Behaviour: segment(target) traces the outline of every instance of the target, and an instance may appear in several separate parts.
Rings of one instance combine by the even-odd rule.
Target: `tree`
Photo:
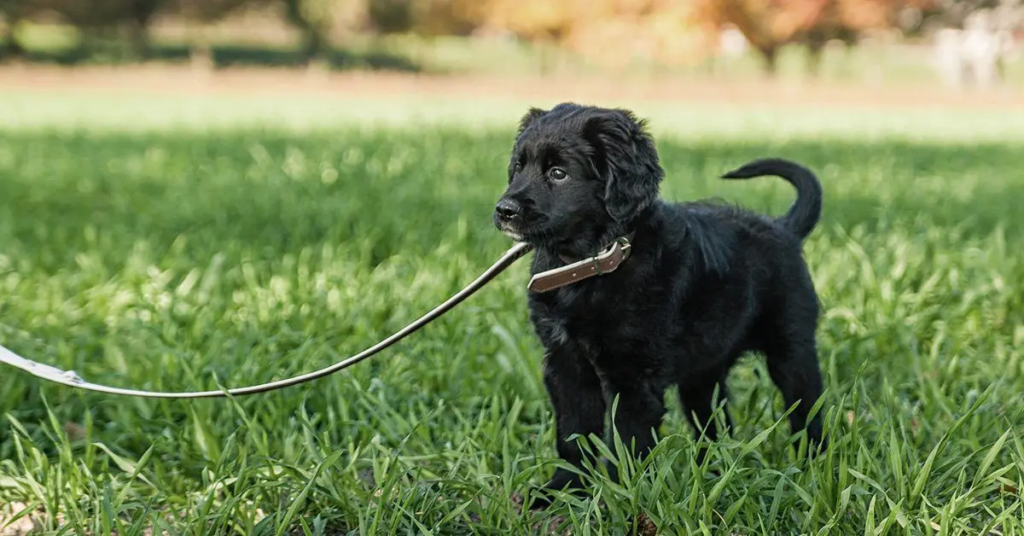
[[[0,58],[15,57],[22,57],[25,53],[25,49],[18,39],[17,33],[17,29],[21,21],[28,16],[31,9],[31,6],[28,0],[0,0],[0,15],[4,20],[5,35],[4,36],[4,48],[0,53]]]
[[[414,8],[412,0],[367,0],[367,17],[375,30],[381,33],[402,33],[410,31],[414,24]]]
[[[328,47],[327,36],[333,25],[333,18],[335,10],[341,0],[283,0],[286,20],[300,31],[302,35],[302,54],[304,61],[308,62],[320,57]]]
[[[778,54],[782,47],[796,40],[798,36],[810,29],[826,15],[830,0],[695,0],[694,16],[707,30],[715,32],[727,24],[731,24],[744,35],[751,47],[761,55],[764,70],[767,75],[773,76],[777,69]]]
[[[825,46],[831,41],[839,41],[849,46],[854,45],[865,32],[890,28],[896,25],[896,20],[901,11],[912,2],[904,0],[828,0],[817,18],[804,30],[795,36],[795,41],[804,45],[808,53],[808,71],[813,75],[818,73],[820,66],[820,59]]]
[[[509,32],[521,39],[541,44],[541,71],[548,71],[551,61],[549,51],[553,45],[562,45],[573,24],[575,14],[585,12],[582,0],[564,0],[557,2],[546,0],[490,0],[487,10],[486,22],[489,27]]]
[[[51,10],[58,14],[83,33],[85,38],[122,29],[127,29],[132,47],[135,56],[141,58],[147,56],[148,46],[148,30],[153,17],[163,4],[165,0],[92,0],[85,2],[78,0],[31,0],[32,6],[41,10]]]
[[[585,13],[582,0],[565,0],[557,3],[547,0],[492,0],[488,8],[487,21],[495,27],[509,31],[522,38],[532,41],[560,41],[569,33],[577,13]]]
[[[127,6],[126,19],[129,26],[130,38],[136,57],[145,58],[149,52],[149,26],[154,16],[165,0],[130,0]]]
[[[488,13],[492,6],[493,2],[486,0],[398,0],[410,2],[411,29],[416,33],[430,35],[458,35],[463,36],[471,34],[487,22]],[[370,0],[371,4],[382,0]],[[384,0],[392,3],[397,0]]]
[[[309,62],[319,58],[329,49],[329,35],[342,8],[351,6],[354,0],[171,0],[179,3],[181,9],[193,19],[208,22],[214,22],[242,8],[270,6],[278,8],[284,20],[300,32],[301,43],[300,53],[304,62]]]
[[[699,52],[706,49],[706,35],[694,31],[696,27],[689,22],[692,1],[684,0],[566,0],[555,2],[544,0],[491,0],[486,21],[489,26],[509,31],[524,39],[560,45],[606,65],[626,63],[636,58],[667,62],[689,61],[699,58]]]
[[[827,43],[833,39],[852,44],[866,31],[888,28],[894,26],[900,13],[908,7],[926,3],[931,0],[694,0],[693,17],[709,31],[718,32],[726,23],[735,26],[762,57],[765,74],[775,75],[779,50],[788,44],[801,43],[809,49],[809,67],[812,72],[817,70],[821,53]]]
[[[208,26],[221,20],[242,8],[268,3],[268,0],[165,0],[169,2],[168,11],[183,17],[190,22],[190,54],[193,67],[209,68],[213,63],[212,52],[208,36]]]
[[[212,23],[221,20],[241,8],[258,4],[266,4],[268,0],[165,0],[168,4],[168,10],[182,16],[191,21],[206,23]]]

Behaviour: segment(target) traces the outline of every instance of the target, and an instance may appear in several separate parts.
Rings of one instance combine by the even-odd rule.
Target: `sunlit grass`
[[[185,134],[245,131],[250,137],[270,133],[326,137],[341,131],[358,138],[378,129],[396,130],[454,128],[476,135],[510,131],[529,106],[554,106],[560,100],[544,99],[439,97],[431,94],[375,97],[364,94],[328,96],[321,92],[306,93],[300,86],[294,95],[192,93],[157,95],[142,93],[63,92],[41,98],[35,92],[0,89],[0,126],[15,130],[105,133],[172,133]],[[1024,141],[1024,114],[1021,110],[914,108],[897,112],[891,108],[863,109],[824,105],[817,107],[762,105],[755,102],[717,103],[677,101],[672,102],[620,99],[591,104],[628,107],[649,120],[650,129],[664,141],[725,140],[735,145],[749,139],[766,143],[826,137],[855,142],[882,142],[894,140],[971,143]],[[503,158],[506,146],[499,146],[498,156]]]

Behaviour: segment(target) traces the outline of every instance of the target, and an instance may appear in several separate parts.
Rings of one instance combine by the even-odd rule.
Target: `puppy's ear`
[[[588,119],[584,127],[584,136],[595,149],[594,163],[606,182],[605,201],[606,210],[613,219],[621,223],[629,222],[656,200],[664,174],[654,142],[646,130],[644,121],[637,119],[631,112],[624,110],[606,110]]]
[[[548,112],[547,110],[543,110],[532,106],[525,115],[521,118],[518,130],[515,137],[517,138],[534,122]]]

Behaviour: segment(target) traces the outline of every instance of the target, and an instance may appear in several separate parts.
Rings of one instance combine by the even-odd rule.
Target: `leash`
[[[149,398],[179,399],[190,398],[213,398],[248,395],[267,392],[311,381],[326,376],[354,365],[393,345],[447,312],[477,291],[531,250],[527,243],[517,243],[473,282],[441,304],[404,328],[360,353],[319,370],[290,378],[252,386],[222,390],[190,392],[160,392],[120,388],[87,382],[75,373],[26,359],[0,345],[0,363],[15,367],[41,379],[75,388],[104,393]]]

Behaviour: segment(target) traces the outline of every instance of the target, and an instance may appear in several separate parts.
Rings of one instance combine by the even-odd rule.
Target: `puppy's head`
[[[565,103],[547,111],[533,108],[522,118],[508,168],[508,187],[495,207],[494,220],[497,227],[515,240],[526,242],[536,247],[551,247],[572,249],[602,247],[607,244],[598,243],[629,231],[640,214],[655,201],[664,174],[652,139],[645,129],[645,123],[626,110],[601,108]]]

